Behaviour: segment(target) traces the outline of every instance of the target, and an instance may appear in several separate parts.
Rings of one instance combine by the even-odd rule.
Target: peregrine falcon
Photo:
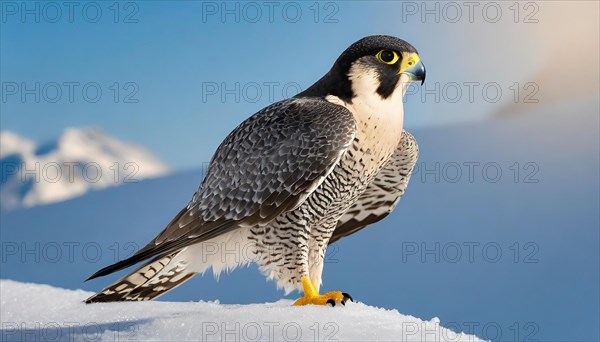
[[[211,267],[216,277],[224,270],[231,270],[241,265],[257,262],[260,270],[288,293],[294,290],[302,291],[304,295],[293,304],[337,305],[351,299],[347,293],[336,291],[320,294],[324,256],[328,245],[385,217],[396,207],[406,188],[418,153],[416,141],[403,127],[403,97],[410,82],[425,81],[425,69],[415,48],[399,38],[381,35],[365,37],[347,48],[324,76],[306,90],[291,98],[269,105],[244,121],[227,136],[215,153],[200,185],[189,202],[153,240],[131,257],[99,270],[87,280],[103,276],[150,259],[145,264],[86,300],[86,302],[133,301],[151,300],[173,289],[198,273],[203,273]]]

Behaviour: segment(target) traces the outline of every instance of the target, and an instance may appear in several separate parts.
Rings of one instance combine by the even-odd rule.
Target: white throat
[[[407,75],[402,74],[398,83],[392,94],[385,99],[378,94],[379,80],[377,75],[372,69],[360,64],[353,64],[348,75],[352,85],[352,90],[355,96],[352,100],[352,103],[347,103],[336,96],[328,96],[326,99],[331,102],[344,106],[353,113],[358,124],[369,122],[374,123],[381,123],[397,133],[401,134],[403,127],[403,97],[408,87],[410,79]]]

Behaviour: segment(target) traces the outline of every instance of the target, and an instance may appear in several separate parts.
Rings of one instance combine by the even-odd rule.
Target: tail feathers
[[[184,253],[185,249],[173,253],[165,256],[158,257],[147,263],[86,300],[85,303],[125,301],[145,301],[153,299],[177,287],[195,275],[195,272],[187,270],[187,263],[182,257],[176,258],[179,254]]]
[[[108,266],[98,271],[84,281],[87,281],[110,274],[137,264],[142,261],[155,257],[154,261],[165,256],[172,255],[171,253],[177,253],[171,250],[178,241],[173,241],[171,242],[167,242],[157,246],[152,243],[149,244],[132,256],[124,260],[122,260],[114,264]],[[178,248],[177,250],[182,250],[182,248]]]

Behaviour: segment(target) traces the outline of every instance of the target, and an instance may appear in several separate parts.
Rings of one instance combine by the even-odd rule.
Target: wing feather
[[[340,219],[332,236],[329,241],[330,244],[344,237],[354,233],[371,224],[379,221],[389,215],[399,202],[407,187],[413,169],[418,157],[418,147],[416,141],[412,135],[406,131],[404,131],[400,142],[391,159],[359,198],[347,211]]]
[[[282,213],[291,210],[300,205],[333,168],[354,139],[356,131],[356,123],[351,113],[343,107],[318,98],[296,98],[282,101],[265,108],[246,120],[230,133],[217,150],[210,163],[203,181],[191,200],[155,239],[133,256],[96,272],[90,279],[111,273],[152,257],[159,257],[196,243],[207,240],[241,227],[268,223]]]

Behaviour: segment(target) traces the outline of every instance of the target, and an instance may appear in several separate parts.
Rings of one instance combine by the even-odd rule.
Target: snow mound
[[[89,191],[167,174],[168,168],[149,152],[138,146],[123,142],[111,137],[96,129],[83,129],[69,128],[55,141],[39,144],[9,131],[0,132],[0,182],[2,186],[0,193],[2,209],[11,209],[19,207],[31,207],[37,205],[62,201],[82,195]]]
[[[92,293],[80,290],[66,290],[44,285],[24,283],[0,279],[1,310],[1,341],[26,340],[120,340],[197,340],[208,341],[233,340],[262,341],[272,340],[283,341],[351,341],[380,340],[409,341],[481,341],[474,336],[454,332],[440,326],[439,319],[435,318],[431,321],[424,321],[414,317],[403,315],[394,310],[387,310],[373,307],[360,303],[349,303],[345,306],[327,307],[292,307],[290,300],[281,300],[275,303],[240,305],[223,305],[216,302],[150,302],[86,304],[81,302]]]

